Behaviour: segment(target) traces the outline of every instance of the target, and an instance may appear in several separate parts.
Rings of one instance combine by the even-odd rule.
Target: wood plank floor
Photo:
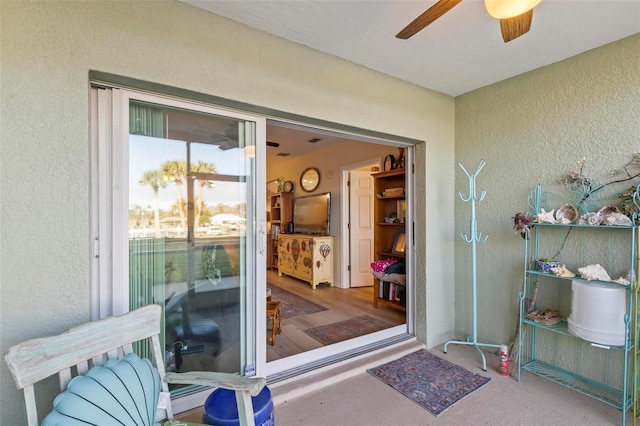
[[[303,331],[313,328],[334,323],[363,315],[373,316],[386,323],[391,327],[405,323],[405,313],[391,307],[379,306],[376,310],[373,306],[373,287],[365,287],[345,289],[330,287],[326,284],[320,284],[314,291],[307,282],[285,276],[279,277],[275,270],[267,270],[267,282],[291,292],[308,300],[329,308],[328,310],[293,318],[283,320],[282,333],[277,335],[275,345],[267,344],[267,361],[272,361],[322,347],[322,344],[309,336]]]

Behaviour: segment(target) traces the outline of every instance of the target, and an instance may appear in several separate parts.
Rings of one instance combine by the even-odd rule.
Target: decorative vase
[[[551,273],[551,269],[556,268],[560,265],[558,261],[554,261],[536,260],[536,267],[539,271],[547,273]]]

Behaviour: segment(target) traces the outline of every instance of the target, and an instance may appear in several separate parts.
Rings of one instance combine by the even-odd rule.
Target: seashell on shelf
[[[621,213],[621,212],[618,207],[611,205],[607,205],[596,212],[601,216],[604,217],[612,213]]]
[[[630,218],[625,215],[621,213],[610,213],[605,215],[602,221],[602,224],[607,225],[627,226],[631,226],[632,222]]]
[[[569,204],[565,204],[557,210],[555,214],[555,218],[558,223],[564,224],[568,224],[573,223],[578,219],[579,215],[577,209],[573,206]]]
[[[616,279],[611,281],[613,282],[624,285],[630,285],[630,281],[626,278],[621,276],[622,277],[620,277]]]
[[[554,210],[549,211],[551,212],[546,212],[545,209],[541,208],[540,212],[536,216],[536,221],[539,223],[549,223],[553,224],[557,223],[557,221],[554,216]]]
[[[567,269],[565,265],[561,265],[559,266],[550,270],[555,276],[564,277],[575,277],[576,274],[571,271]]]
[[[578,271],[581,275],[581,278],[588,280],[607,281],[611,281],[611,278],[606,271],[601,265],[597,264],[592,264],[585,267],[579,268]]]
[[[599,225],[602,221],[602,215],[601,217],[598,213],[590,212],[592,213],[587,213],[582,215],[578,220],[578,224],[597,225]]]
[[[547,309],[545,310],[535,310],[527,314],[527,318],[534,320],[536,322],[543,323],[548,325],[552,325],[557,323],[563,319],[559,314],[558,311]]]

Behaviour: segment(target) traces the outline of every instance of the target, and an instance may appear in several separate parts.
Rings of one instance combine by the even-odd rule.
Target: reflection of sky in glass
[[[129,135],[129,194],[130,206],[137,204],[143,207],[155,207],[153,191],[149,185],[142,186],[140,182],[145,171],[159,169],[164,162],[170,160],[186,160],[187,151],[186,142],[138,135]],[[248,175],[250,168],[250,162],[241,149],[220,150],[218,146],[198,143],[191,143],[191,162],[194,164],[200,161],[214,164],[217,174],[237,176]],[[220,204],[235,205],[246,201],[246,189],[244,183],[217,181],[214,188],[204,188],[204,199],[207,206],[213,206]],[[177,200],[177,191],[174,183],[169,182],[165,188],[160,188],[158,195],[160,209],[169,210]],[[185,200],[187,196],[186,181],[182,188],[182,195]],[[198,190],[196,184],[195,197]]]

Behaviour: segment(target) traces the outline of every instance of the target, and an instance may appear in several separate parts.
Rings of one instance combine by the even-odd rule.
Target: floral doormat
[[[389,328],[389,325],[373,317],[364,315],[335,323],[306,330],[305,333],[324,345],[328,345],[364,335]]]
[[[430,353],[425,348],[398,359],[366,371],[392,387],[436,416],[469,394],[487,383],[490,379],[471,372],[464,368],[449,362]]]
[[[288,319],[327,310],[328,308],[315,303],[288,291],[268,283],[268,287],[271,291],[272,300],[282,302],[282,315],[283,319]]]

